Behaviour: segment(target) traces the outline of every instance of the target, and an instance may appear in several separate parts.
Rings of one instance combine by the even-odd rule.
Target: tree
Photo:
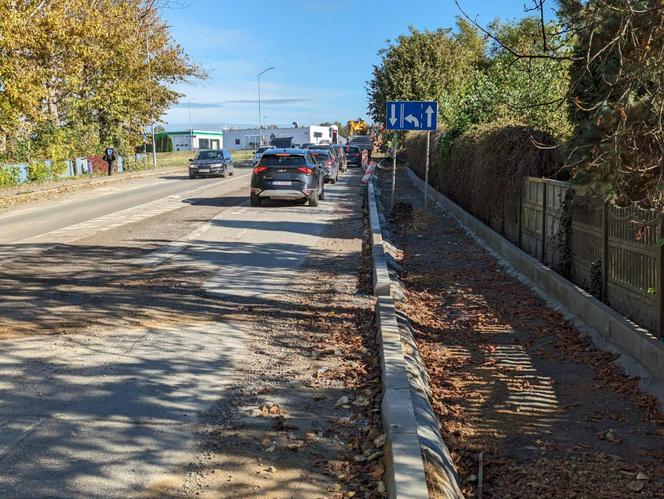
[[[2,86],[0,93],[0,132],[5,138],[5,156],[16,158],[22,155],[47,155],[54,146],[64,154],[86,153],[110,142],[121,151],[126,151],[139,141],[146,125],[156,120],[181,96],[170,87],[188,78],[205,76],[198,66],[191,63],[178,45],[172,41],[167,25],[161,20],[156,2],[139,0],[53,0],[47,1],[18,0],[0,3],[0,79]]]
[[[409,28],[409,34],[400,36],[379,52],[381,59],[380,64],[373,66],[372,77],[366,84],[369,103],[369,113],[376,122],[385,122],[385,103],[390,100],[437,100],[439,104],[440,121],[444,123],[451,121],[455,96],[470,80],[475,69],[484,59],[485,44],[478,31],[465,21],[458,19],[458,34],[449,29],[441,29],[421,32],[413,27]]]

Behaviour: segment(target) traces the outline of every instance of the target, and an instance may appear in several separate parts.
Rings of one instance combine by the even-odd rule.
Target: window
[[[198,160],[204,160],[223,159],[223,152],[219,151],[213,151],[202,151],[197,154],[195,159]]]
[[[201,138],[199,140],[199,148],[204,149],[209,149],[210,147],[210,143],[209,139],[205,139]]]
[[[260,160],[260,164],[266,166],[302,166],[306,165],[306,161],[304,156],[300,155],[264,154]]]
[[[241,143],[240,139],[235,139],[235,145],[240,145]]]
[[[314,132],[313,134],[314,138],[322,138],[323,135],[322,132]]]

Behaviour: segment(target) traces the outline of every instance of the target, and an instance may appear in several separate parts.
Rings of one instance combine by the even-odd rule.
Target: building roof
[[[166,131],[160,133],[171,135],[214,135],[223,136],[223,131],[215,131],[193,130],[186,130],[184,131]]]

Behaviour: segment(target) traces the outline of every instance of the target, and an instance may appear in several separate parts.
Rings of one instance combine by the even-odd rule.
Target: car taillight
[[[298,170],[297,171],[305,173],[306,175],[310,175],[313,173],[313,169],[306,167],[300,167],[296,169]]]
[[[326,160],[325,163],[326,166],[332,166],[333,163],[332,160]]]
[[[265,166],[262,166],[260,165],[253,168],[253,174],[258,174],[267,170],[269,169]]]

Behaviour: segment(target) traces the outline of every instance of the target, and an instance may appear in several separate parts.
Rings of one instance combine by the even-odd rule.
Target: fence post
[[[660,214],[658,238],[656,242],[657,246],[657,280],[656,284],[657,300],[657,326],[656,335],[664,339],[664,215]]]
[[[604,303],[608,303],[608,276],[609,254],[609,200],[604,201],[602,215],[602,281],[601,298]]]
[[[547,213],[547,183],[544,178],[543,185],[543,192],[542,215],[542,242],[541,261],[546,264],[546,251]]]
[[[523,217],[523,198],[525,189],[524,188],[525,184],[527,181],[527,177],[522,180],[519,192],[518,218],[517,220],[518,224],[518,228],[517,243],[519,248],[523,249],[522,239]]]

